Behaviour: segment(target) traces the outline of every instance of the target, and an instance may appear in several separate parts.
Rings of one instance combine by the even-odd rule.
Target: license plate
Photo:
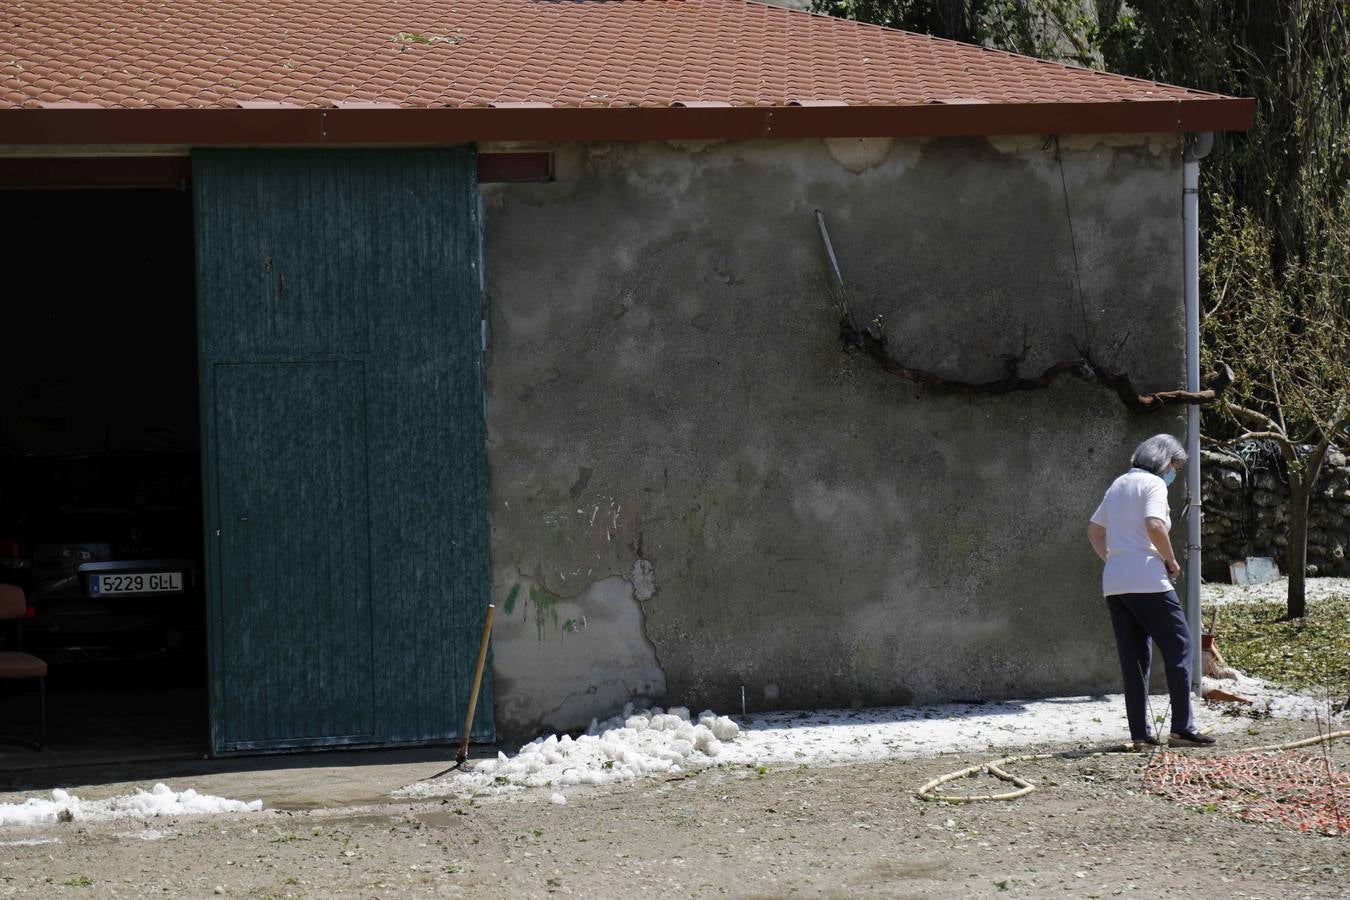
[[[179,592],[183,590],[181,572],[161,572],[159,573],[145,573],[94,575],[90,576],[90,592],[95,595]]]

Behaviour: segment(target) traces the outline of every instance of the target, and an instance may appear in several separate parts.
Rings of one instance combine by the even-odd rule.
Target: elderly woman
[[[1190,698],[1192,640],[1187,619],[1172,582],[1180,571],[1169,537],[1171,522],[1166,490],[1189,459],[1181,444],[1172,435],[1158,434],[1141,443],[1133,453],[1130,470],[1114,480],[1090,520],[1087,538],[1105,565],[1101,584],[1112,621],[1124,683],[1126,710],[1132,741],[1137,749],[1160,743],[1151,729],[1146,707],[1152,638],[1163,654],[1171,703],[1171,745],[1200,746],[1214,743],[1214,739],[1196,732]]]

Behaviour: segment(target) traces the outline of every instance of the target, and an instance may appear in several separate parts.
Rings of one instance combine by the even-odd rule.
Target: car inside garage
[[[41,715],[39,689],[29,679],[0,681],[0,769],[169,756],[199,756],[205,751],[207,716],[196,322],[191,194],[181,186],[148,188],[44,186],[0,191],[0,242],[8,276],[0,336],[0,581],[23,589],[23,618],[0,622],[0,651],[22,650],[45,661],[45,748],[40,752],[8,741],[37,743]]]

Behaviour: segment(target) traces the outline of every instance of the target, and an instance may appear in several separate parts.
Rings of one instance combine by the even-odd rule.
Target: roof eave
[[[10,109],[0,111],[0,145],[115,145],[170,144],[196,146],[435,144],[480,141],[514,141],[978,136],[1024,134],[1154,133],[1247,130],[1251,125],[1256,102],[1248,98],[1204,97],[1195,99],[1090,103],[971,103],[900,106],[841,106],[614,108],[373,108],[369,107],[299,108],[70,108]]]

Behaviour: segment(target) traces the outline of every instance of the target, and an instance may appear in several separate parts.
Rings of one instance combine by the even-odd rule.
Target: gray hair
[[[1144,469],[1160,476],[1176,461],[1184,463],[1188,460],[1188,454],[1178,440],[1170,434],[1158,434],[1142,442],[1135,450],[1131,459],[1131,466]]]

